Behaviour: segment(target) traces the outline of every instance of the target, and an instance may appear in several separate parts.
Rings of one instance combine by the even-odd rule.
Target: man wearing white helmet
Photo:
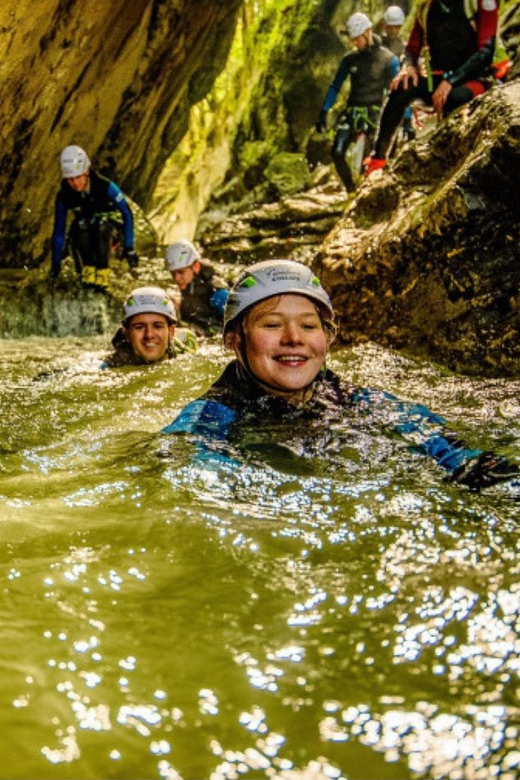
[[[381,37],[382,44],[399,58],[403,55],[405,43],[400,35],[400,31],[405,19],[405,14],[400,5],[391,5],[386,10],[383,17],[383,33]],[[414,139],[416,134],[412,124],[413,114],[412,107],[408,106],[404,113],[402,127],[404,138],[409,141]]]
[[[350,76],[350,90],[346,106],[338,118],[331,152],[333,161],[339,176],[348,191],[354,189],[355,185],[352,173],[346,159],[346,153],[357,132],[359,123],[363,120],[363,125],[369,128],[369,138],[375,134],[385,92],[399,69],[399,59],[381,44],[381,39],[373,33],[372,23],[366,14],[357,11],[348,18],[345,30],[340,31],[347,36],[355,49],[343,58],[327,92],[316,125],[316,130],[321,133],[326,129],[328,112],[335,103],[345,80]]]
[[[103,367],[110,368],[128,365],[143,365],[155,363],[175,357],[177,352],[196,349],[196,336],[185,328],[176,332],[176,314],[173,302],[166,292],[161,288],[153,286],[135,288],[124,302],[122,324],[112,340],[114,352],[105,359]]]
[[[400,31],[405,19],[405,15],[403,9],[398,5],[392,5],[387,8],[383,16],[383,34],[381,38],[383,45],[400,58],[404,51],[404,42],[400,36]]]
[[[347,447],[351,435],[365,436],[377,426],[390,428],[412,442],[413,448],[433,458],[451,473],[452,479],[475,489],[514,477],[519,470],[497,455],[469,449],[456,437],[446,432],[443,419],[419,404],[404,404],[388,393],[355,387],[324,366],[328,351],[336,331],[333,308],[328,295],[311,269],[297,262],[281,259],[257,263],[244,270],[230,292],[224,317],[224,343],[236,356],[220,377],[202,397],[191,403],[164,429],[164,433],[187,433],[196,436],[199,456],[205,461],[213,455],[218,462],[237,463],[234,453],[231,459],[222,452],[222,442],[228,440],[258,453],[283,445],[286,459],[297,454],[323,455],[328,449],[334,453],[343,442]]]
[[[181,292],[180,315],[181,320],[193,326],[199,333],[211,335],[221,330],[223,313],[228,293],[228,289],[226,283],[216,275],[214,270],[210,263],[202,258],[200,253],[189,240],[180,240],[167,247],[166,254],[166,264],[174,280]]]
[[[66,244],[68,211],[75,215],[68,234],[76,266],[85,285],[106,289],[110,281],[109,257],[112,243],[123,239],[123,254],[132,268],[139,262],[134,249],[134,233],[132,212],[120,188],[113,182],[95,172],[85,151],[80,146],[70,145],[63,150],[60,158],[62,178],[61,186],[55,200],[55,215],[52,242],[52,254],[51,277],[58,277]]]

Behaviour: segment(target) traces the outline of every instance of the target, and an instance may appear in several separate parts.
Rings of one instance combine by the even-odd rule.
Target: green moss
[[[281,152],[272,157],[265,171],[265,177],[270,184],[276,189],[280,196],[288,195],[303,190],[309,182],[310,178],[310,171],[306,160],[303,154],[286,152]]]
[[[341,0],[245,0],[228,62],[210,94],[192,110],[190,129],[170,161],[168,171],[160,182],[160,196],[155,199],[160,212],[161,198],[170,211],[176,209],[176,203],[194,195],[194,181],[187,187],[188,171],[194,171],[201,189],[225,192],[227,204],[230,191],[250,191],[258,186],[265,192],[293,191],[297,181],[306,182],[308,175],[302,155],[325,91],[344,48],[331,27],[331,19]],[[276,178],[280,160],[269,169],[269,163],[282,153],[300,155],[292,173],[284,173],[279,187],[265,177],[268,169]],[[219,149],[219,160],[230,158],[225,176],[207,161]],[[219,209],[222,204],[215,198],[206,202],[209,209]],[[174,189],[180,194],[172,201]],[[349,4],[341,3],[347,13]],[[243,182],[237,185],[237,177]]]

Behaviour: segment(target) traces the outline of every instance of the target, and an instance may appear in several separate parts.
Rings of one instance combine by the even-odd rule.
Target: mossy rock
[[[131,207],[133,215],[135,238],[135,243],[138,254],[143,255],[154,256],[159,242],[157,233],[154,227],[142,208],[127,197],[127,199]]]
[[[239,166],[243,176],[244,184],[247,189],[251,189],[263,181],[263,173],[267,164],[272,151],[270,145],[265,141],[253,141],[246,142],[241,146],[239,154]]]
[[[239,163],[241,169],[246,170],[249,168],[260,164],[265,165],[272,150],[266,141],[249,141],[242,144],[239,154]]]
[[[307,162],[304,155],[298,153],[284,152],[280,152],[271,159],[265,171],[265,177],[268,181],[277,191],[280,196],[289,195],[304,190],[309,184],[311,175]]]

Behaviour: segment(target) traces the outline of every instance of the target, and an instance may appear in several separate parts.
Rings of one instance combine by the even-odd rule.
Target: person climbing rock
[[[120,188],[113,182],[93,171],[88,154],[80,146],[72,145],[66,147],[61,154],[62,183],[55,200],[55,211],[52,248],[51,278],[58,277],[67,240],[67,218],[69,210],[74,215],[68,235],[68,239],[78,272],[84,285],[102,289],[108,288],[110,281],[109,257],[112,241],[123,239],[123,255],[131,268],[137,266],[138,258],[134,248],[134,233],[132,212]],[[122,218],[122,225],[118,220]]]
[[[143,365],[161,362],[175,357],[179,352],[194,351],[197,347],[196,335],[184,327],[176,331],[177,318],[173,301],[161,287],[149,286],[134,289],[124,303],[122,324],[112,340],[113,352],[106,357],[102,365],[103,368],[112,368],[130,365]]]
[[[366,176],[386,165],[386,157],[396,130],[408,105],[418,99],[433,107],[439,116],[447,115],[473,98],[484,93],[494,83],[492,66],[495,57],[498,19],[498,9],[497,0],[425,0],[418,6],[414,24],[405,49],[402,69],[391,84],[391,91],[382,113],[372,155],[366,161]],[[419,62],[420,55],[424,58],[426,74],[421,73]]]
[[[168,246],[166,252],[166,264],[181,293],[180,310],[181,321],[189,324],[201,335],[211,335],[220,331],[222,326],[223,312],[229,291],[226,282],[218,277],[210,262],[202,258],[200,253],[189,240],[181,240]]]
[[[341,88],[346,79],[350,76],[350,91],[346,106],[338,118],[331,153],[336,170],[347,191],[354,189],[355,184],[352,172],[346,159],[348,147],[354,140],[360,126],[366,130],[369,141],[375,134],[385,92],[399,69],[399,60],[395,55],[382,45],[379,37],[374,34],[371,21],[364,13],[356,12],[349,17],[342,34],[346,34],[356,50],[347,54],[342,60],[325,96],[316,125],[317,132],[321,133],[326,129],[328,112],[336,102]]]
[[[224,344],[236,354],[218,380],[199,399],[188,404],[162,432],[168,434],[192,434],[205,459],[211,456],[212,444],[217,461],[223,461],[222,442],[239,443],[241,431],[258,446],[262,430],[266,431],[268,448],[276,440],[285,441],[288,453],[335,452],[340,443],[342,426],[348,438],[356,426],[360,437],[385,428],[409,441],[413,449],[431,457],[449,473],[452,480],[476,490],[517,476],[518,468],[499,455],[468,447],[454,434],[446,430],[444,419],[420,404],[405,403],[386,392],[356,387],[324,366],[328,351],[336,331],[334,311],[328,295],[311,269],[295,261],[282,259],[259,262],[245,269],[231,290],[224,314]]]

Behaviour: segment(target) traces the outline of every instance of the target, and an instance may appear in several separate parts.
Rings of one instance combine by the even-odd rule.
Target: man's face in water
[[[324,363],[327,351],[327,338],[318,311],[312,301],[304,296],[293,294],[285,294],[257,304],[246,316],[244,324],[245,342],[245,352],[249,369],[260,382],[283,394],[303,390],[311,384],[318,374]]]
[[[175,327],[164,315],[153,313],[141,313],[133,316],[124,328],[126,337],[135,355],[147,363],[152,363],[160,361],[165,357],[169,344],[175,333]]]

